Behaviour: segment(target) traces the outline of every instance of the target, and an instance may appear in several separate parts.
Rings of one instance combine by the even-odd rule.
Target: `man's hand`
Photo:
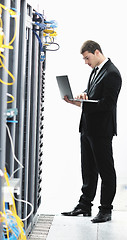
[[[81,102],[80,101],[70,100],[69,100],[67,96],[64,96],[64,100],[68,103],[71,103],[72,104],[80,107],[81,106]]]
[[[85,92],[83,93],[76,97],[78,98],[75,99],[79,99],[88,100],[88,97],[86,93]]]

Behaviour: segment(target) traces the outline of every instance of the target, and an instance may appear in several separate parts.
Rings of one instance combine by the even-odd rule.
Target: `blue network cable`
[[[35,25],[39,26],[39,29],[35,29],[35,31],[42,31],[46,29],[46,24],[42,24],[42,23],[35,22]]]
[[[54,20],[50,20],[52,21],[44,21],[44,23],[49,25],[50,28],[57,28],[58,25],[56,21]]]
[[[40,61],[44,61],[45,60],[45,56],[42,42],[40,38],[34,29],[33,31],[39,42],[40,50],[41,56],[40,57]]]

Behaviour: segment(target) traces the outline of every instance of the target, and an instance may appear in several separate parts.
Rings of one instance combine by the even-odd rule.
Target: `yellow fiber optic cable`
[[[0,82],[6,85],[13,85],[15,81],[15,79],[13,75],[5,66],[2,60],[4,59],[5,61],[5,58],[3,54],[1,53],[1,49],[7,48],[12,49],[13,49],[13,46],[10,45],[14,42],[16,36],[17,28],[17,23],[16,12],[12,10],[8,9],[8,8],[1,4],[0,5],[0,68],[4,68],[5,70],[12,79],[13,81],[10,83],[8,83],[4,81],[1,79],[0,78]],[[3,42],[5,41],[5,37],[3,32],[2,25],[3,25],[1,17],[2,13],[2,8],[7,11],[8,11],[10,15],[14,17],[15,21],[15,28],[14,35],[12,39],[8,44],[4,44]]]
[[[2,23],[1,14],[2,16],[2,9],[0,5],[0,25],[1,29],[3,24]]]
[[[55,31],[52,33],[48,33],[44,32],[43,34],[44,38],[46,36],[50,36],[54,37],[57,36],[57,32]]]
[[[11,13],[13,12],[13,14],[15,21],[15,30],[14,35],[12,39],[9,43],[9,46],[13,43],[16,37],[17,29],[17,16],[15,12],[11,10],[10,13],[12,15]]]
[[[1,17],[0,16],[0,27],[1,29],[3,25]],[[0,15],[1,16],[1,12]]]
[[[45,33],[51,33],[49,34],[54,33],[54,29],[52,28],[43,30],[44,32]]]
[[[2,8],[10,13],[10,15],[15,16],[16,14],[16,12],[11,9],[7,8],[6,6],[0,3],[0,9],[1,7],[0,11],[0,14],[2,14]]]
[[[0,82],[6,85],[13,85],[15,81],[15,79],[12,73],[6,68],[1,59],[1,56],[5,61],[5,57],[1,52],[0,55],[0,68],[2,68],[2,66],[11,78],[12,78],[13,82],[9,83],[5,82],[1,79],[0,78]]]
[[[4,218],[3,216],[3,212],[0,211],[0,223],[3,222]]]
[[[14,17],[15,21],[15,29],[14,34],[12,39],[7,45],[3,45],[4,48],[8,48],[13,49],[13,48],[14,47],[10,46],[14,41],[16,37],[17,27],[17,16],[16,12],[11,9],[9,9],[3,5],[1,3],[0,6],[0,17],[2,14],[2,8],[7,11],[8,11],[11,16]],[[2,21],[1,19],[0,23]]]
[[[13,95],[12,95],[8,93],[7,92],[7,96],[11,98],[13,100],[7,101],[7,103],[11,103],[15,100],[14,99]]]

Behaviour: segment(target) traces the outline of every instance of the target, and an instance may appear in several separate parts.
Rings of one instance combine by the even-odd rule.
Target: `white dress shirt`
[[[106,58],[98,67],[98,69],[96,73],[97,76],[98,73],[106,62],[110,59]]]
[[[96,76],[104,65],[109,59],[107,57],[98,67],[98,69],[95,76],[94,77]],[[81,102],[81,106],[82,108],[82,104]]]

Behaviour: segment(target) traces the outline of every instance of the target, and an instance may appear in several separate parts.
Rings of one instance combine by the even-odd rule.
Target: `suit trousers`
[[[95,137],[85,136],[85,133],[81,133],[81,163],[82,177],[83,183],[82,190],[82,194],[79,201],[79,204],[85,207],[87,206],[87,207],[91,208],[92,204],[92,200],[93,201],[96,194],[98,179],[98,175],[100,175],[101,181],[101,185],[100,202],[101,206],[99,208],[106,212],[111,212],[112,207],[113,208],[112,204],[116,191],[116,172],[115,172],[113,155],[112,146],[112,138],[114,137]]]

